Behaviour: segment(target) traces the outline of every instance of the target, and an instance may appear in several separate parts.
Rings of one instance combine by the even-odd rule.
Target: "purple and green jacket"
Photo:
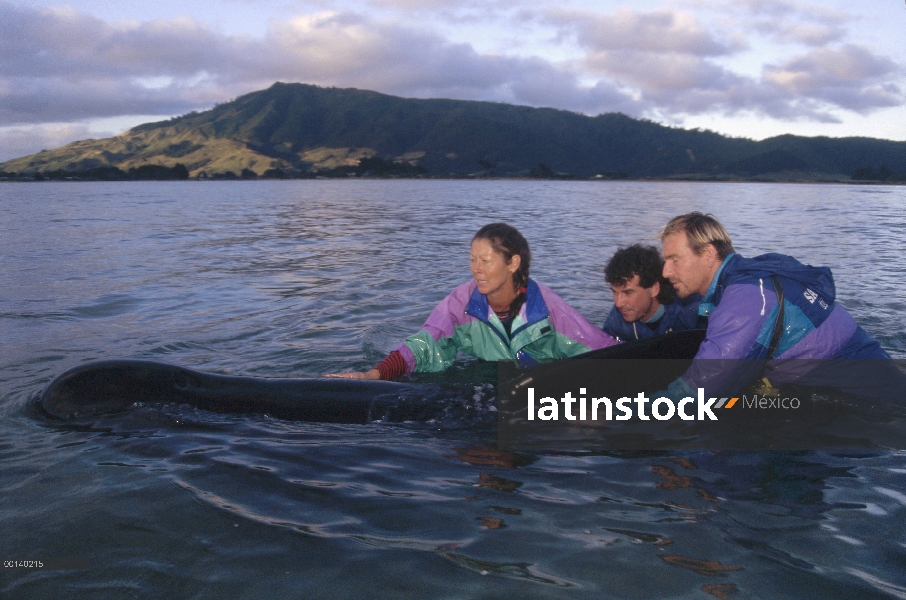
[[[479,292],[473,280],[460,285],[436,307],[420,331],[409,338],[396,349],[406,361],[408,375],[415,371],[428,372],[443,371],[451,365],[460,351],[484,360],[515,360],[524,365],[547,359],[565,358],[618,343],[615,339],[594,326],[550,289],[531,280],[528,282],[525,301],[510,325],[511,334],[507,335],[504,325],[489,306],[486,296]]]
[[[859,326],[845,309],[835,302],[835,286],[830,269],[806,266],[789,256],[772,253],[748,259],[732,253],[722,262],[699,306],[699,314],[708,318],[707,335],[694,359],[746,359],[749,364],[768,359],[859,359],[890,358],[880,345]],[[694,389],[708,385],[720,390],[723,378],[736,376],[723,367],[721,373],[715,373],[714,362],[705,361],[694,365],[668,388],[670,397],[694,396]],[[777,277],[783,289],[783,328],[776,348],[770,357],[769,350],[779,312],[778,296],[771,280],[772,275]]]

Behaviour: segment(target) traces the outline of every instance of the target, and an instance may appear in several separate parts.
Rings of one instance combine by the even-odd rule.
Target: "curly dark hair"
[[[640,285],[644,288],[650,288],[656,283],[660,283],[660,290],[657,299],[661,304],[671,304],[676,296],[675,291],[671,283],[663,277],[663,261],[658,250],[652,246],[644,246],[640,244],[634,244],[627,247],[618,249],[605,268],[605,280],[608,284],[620,286],[624,285],[632,279],[635,275],[639,276]]]

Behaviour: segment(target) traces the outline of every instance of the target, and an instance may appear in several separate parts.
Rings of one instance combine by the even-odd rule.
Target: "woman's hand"
[[[378,380],[381,378],[379,369],[372,369],[366,372],[356,372],[334,373],[325,375],[325,377],[332,378],[364,379],[371,380]]]

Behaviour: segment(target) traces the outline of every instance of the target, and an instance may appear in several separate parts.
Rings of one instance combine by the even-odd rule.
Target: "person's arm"
[[[338,377],[364,379],[391,379],[417,371],[422,372],[435,372],[442,371],[449,367],[455,359],[458,348],[455,338],[457,324],[472,318],[466,316],[464,310],[473,287],[466,283],[458,287],[435,307],[428,319],[419,332],[411,336],[371,370],[364,372],[341,373],[331,374],[327,377]]]
[[[381,380],[390,380],[400,376],[407,372],[407,364],[399,350],[394,350],[389,355],[368,371],[362,372],[354,372],[330,374],[326,377],[332,377],[356,379]]]
[[[752,374],[748,371],[759,366],[755,360],[760,337],[767,321],[771,316],[777,300],[773,290],[766,287],[762,290],[750,284],[741,284],[727,287],[719,306],[713,311],[708,320],[707,334],[687,372],[671,384],[663,395],[676,400],[688,396],[694,396],[697,388],[702,387],[711,395],[729,393],[748,382]]]
[[[378,369],[374,368],[364,372],[354,372],[332,373],[324,375],[324,377],[331,378],[365,379],[370,380],[377,380],[381,379],[380,372]]]
[[[606,347],[619,343],[613,336],[596,327],[549,288],[537,284],[548,310],[550,321],[556,333],[557,344],[553,355],[547,358],[563,358]]]
[[[378,371],[379,379],[384,380],[390,380],[405,374],[409,371],[407,363],[403,357],[399,350],[394,350],[384,359],[375,366],[371,371]]]

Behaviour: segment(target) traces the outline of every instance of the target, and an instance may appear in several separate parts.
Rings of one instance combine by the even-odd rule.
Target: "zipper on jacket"
[[[473,314],[466,308],[465,313],[474,318],[480,322],[483,323],[498,335],[504,343],[508,350],[512,350],[510,343],[511,339],[506,337],[505,333],[502,332],[492,325],[489,320],[482,319],[481,317]]]

